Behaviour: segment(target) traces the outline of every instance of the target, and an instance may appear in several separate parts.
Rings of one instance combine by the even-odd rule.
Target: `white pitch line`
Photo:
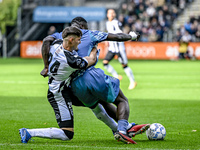
[[[120,147],[102,147],[98,146],[100,147],[90,146],[84,146],[72,145],[74,146],[68,145],[50,145],[38,144],[34,145],[30,144],[32,145],[22,144],[10,144],[0,143],[0,146],[30,146],[34,147],[36,146],[51,147],[64,147],[68,148],[66,147],[71,148],[84,148],[99,149],[117,149],[122,150],[120,149],[125,150],[123,149],[127,150],[126,149],[143,150],[183,150],[181,149],[161,149],[159,148],[160,149],[150,148],[134,148],[134,144],[133,147],[129,148],[131,147],[124,148]]]
[[[13,81],[9,80],[7,81],[0,81],[0,83],[7,84],[47,84],[47,81],[43,82],[45,81]]]

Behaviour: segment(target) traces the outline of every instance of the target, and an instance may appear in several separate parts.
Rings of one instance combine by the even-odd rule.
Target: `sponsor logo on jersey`
[[[78,67],[81,63],[81,59],[76,59],[76,63]]]
[[[82,61],[80,65],[80,68],[84,68],[86,64],[85,61]]]
[[[60,115],[58,114],[56,114],[56,119],[59,119],[60,117]]]

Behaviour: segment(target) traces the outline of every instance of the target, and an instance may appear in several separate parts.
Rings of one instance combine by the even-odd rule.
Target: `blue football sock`
[[[118,120],[118,131],[122,133],[126,134],[127,130],[127,128],[128,124],[129,124],[127,120],[123,119],[122,120]]]

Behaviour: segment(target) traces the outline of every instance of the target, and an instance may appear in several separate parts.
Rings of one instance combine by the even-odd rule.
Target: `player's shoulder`
[[[111,22],[115,24],[118,24],[120,22],[116,19],[113,19]]]
[[[89,30],[92,35],[97,35],[105,33],[104,32],[97,30]]]
[[[86,29],[80,29],[83,35],[84,34],[88,32],[90,31]]]
[[[62,39],[62,32],[55,32],[54,34],[50,35],[52,37],[56,39]]]
[[[64,49],[64,53],[67,57],[72,58],[77,58],[78,56],[78,54],[76,50],[70,51]]]
[[[93,30],[81,29],[83,35],[93,35],[99,32],[101,32],[97,30]]]

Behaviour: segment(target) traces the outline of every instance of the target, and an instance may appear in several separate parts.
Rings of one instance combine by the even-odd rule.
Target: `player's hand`
[[[42,77],[47,77],[48,75],[48,68],[44,68],[40,73],[40,75],[44,76]]]
[[[136,41],[140,38],[140,34],[133,31],[132,31],[128,33],[130,34],[128,35],[131,35],[132,39],[130,40],[136,40]]]

